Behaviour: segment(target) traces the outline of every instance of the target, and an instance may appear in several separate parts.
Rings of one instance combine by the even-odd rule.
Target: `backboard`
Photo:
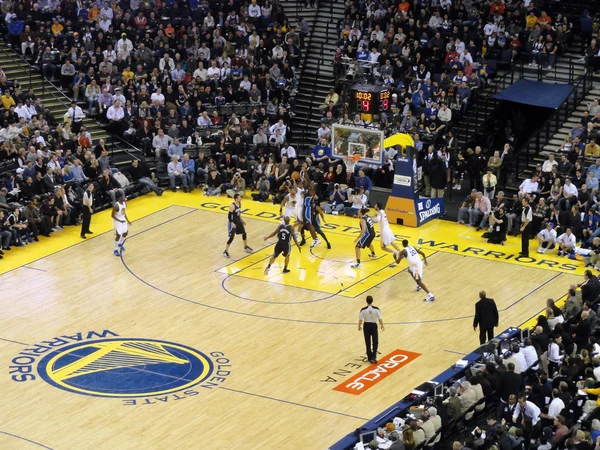
[[[383,160],[383,152],[384,132],[380,130],[374,129],[350,126],[335,123],[332,127],[332,157],[341,159],[350,156],[359,155],[360,159],[358,161],[368,164],[382,165]]]

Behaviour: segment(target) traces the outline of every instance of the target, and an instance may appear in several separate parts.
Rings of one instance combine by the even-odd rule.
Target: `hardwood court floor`
[[[128,215],[134,222],[122,259],[113,256],[109,212],[93,216],[94,238],[81,243],[74,228],[46,242],[51,250],[39,244],[10,252],[0,276],[0,364],[6,369],[0,380],[0,448],[106,449],[262,448],[324,449],[477,347],[477,335],[470,326],[478,291],[485,288],[501,309],[500,329],[518,325],[541,310],[547,297],[558,298],[571,283],[581,281],[581,264],[553,257],[516,259],[517,239],[502,247],[488,246],[471,229],[440,221],[416,230],[394,226],[395,233],[420,243],[430,260],[424,278],[438,300],[424,304],[404,266],[391,267],[392,257],[379,251],[376,261],[365,258],[362,270],[350,270],[357,219],[329,216],[326,230],[334,247],[328,251],[323,244],[312,251],[292,252],[291,274],[283,276],[277,262],[267,277],[262,274],[274,243],[261,240],[277,226],[277,207],[245,201],[248,240],[255,252],[248,256],[237,238],[231,248],[232,260],[222,258],[228,200],[167,193],[161,198],[147,196],[129,203]],[[366,294],[372,294],[382,310],[387,330],[379,335],[382,356],[398,349],[421,355],[359,396],[332,390],[365,367],[363,339],[355,324]]]

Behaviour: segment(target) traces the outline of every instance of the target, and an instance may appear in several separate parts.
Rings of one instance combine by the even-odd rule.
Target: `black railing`
[[[489,83],[488,88],[484,89],[470,109],[468,109],[464,114],[478,119],[476,120],[466,120],[463,133],[458,132],[457,139],[463,139],[465,143],[465,150],[468,145],[470,139],[481,133],[488,120],[493,116],[495,107],[497,102],[495,95],[508,86],[514,83],[514,70],[508,72],[497,76]]]
[[[532,53],[521,53],[515,69],[519,72],[520,78],[525,77],[526,72],[535,72],[538,81],[552,81],[573,84],[582,74],[577,71],[578,67],[576,63],[580,59],[564,55],[557,54],[555,62],[551,69],[543,66],[548,63],[547,55],[534,55],[532,58]],[[559,64],[567,63],[567,73],[565,73],[565,67]],[[530,65],[532,61],[534,65]]]
[[[32,85],[32,76],[41,77],[42,81],[41,87],[42,89],[42,99],[47,94],[51,95],[54,99],[64,106],[66,112],[70,106],[71,100],[68,96],[61,91],[52,81],[45,77],[42,71],[33,68],[30,63],[25,60],[21,54],[13,48],[11,48],[12,51],[7,50],[3,45],[0,45],[0,51],[9,56],[13,57],[13,59],[25,72],[28,76],[30,88]],[[110,133],[112,140],[111,154],[115,149],[115,141],[117,141],[121,147],[121,150],[127,153],[133,158],[138,158],[137,156],[132,154],[131,151],[142,153],[141,150],[126,141],[121,137],[114,134],[115,133]],[[52,85],[52,89],[46,87]],[[60,122],[59,118],[56,119]]]
[[[3,45],[0,45],[0,51],[8,57],[11,57],[16,54],[19,58],[13,61],[19,65],[19,67],[27,73],[28,77],[28,85],[27,89],[32,88],[32,70],[29,63],[20,56],[15,50],[11,51],[7,50]]]
[[[514,173],[518,179],[520,170],[525,169],[540,152],[553,136],[564,122],[569,118],[589,92],[593,89],[593,71],[589,68],[576,82],[572,91],[544,124],[535,131],[527,141],[525,141],[520,150],[514,159],[514,171],[509,169],[509,173]],[[520,168],[521,161],[524,167]],[[520,158],[522,154],[524,158]]]

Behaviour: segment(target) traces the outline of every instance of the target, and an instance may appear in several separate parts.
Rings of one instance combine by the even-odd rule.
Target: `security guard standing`
[[[530,236],[532,229],[532,209],[528,198],[524,197],[522,200],[522,206],[523,206],[520,231],[521,231],[522,249],[519,255],[525,257],[529,257],[529,246]]]
[[[93,197],[94,185],[91,181],[84,192],[82,202],[82,226],[80,235],[82,239],[86,239],[86,234],[94,234],[90,229],[91,217],[93,213]]]
[[[361,331],[364,323],[364,336],[365,340],[367,357],[370,363],[377,364],[376,358],[378,346],[378,335],[377,322],[379,322],[382,331],[384,331],[384,326],[381,312],[378,307],[373,306],[373,297],[369,295],[366,299],[367,306],[363,307],[359,312],[358,330]]]

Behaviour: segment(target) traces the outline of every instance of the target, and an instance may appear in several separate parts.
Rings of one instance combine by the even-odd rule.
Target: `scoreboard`
[[[351,90],[352,100],[353,100],[351,105],[353,112],[364,114],[379,114],[388,111],[390,107],[391,93],[389,89],[383,86],[363,84],[356,84]]]

